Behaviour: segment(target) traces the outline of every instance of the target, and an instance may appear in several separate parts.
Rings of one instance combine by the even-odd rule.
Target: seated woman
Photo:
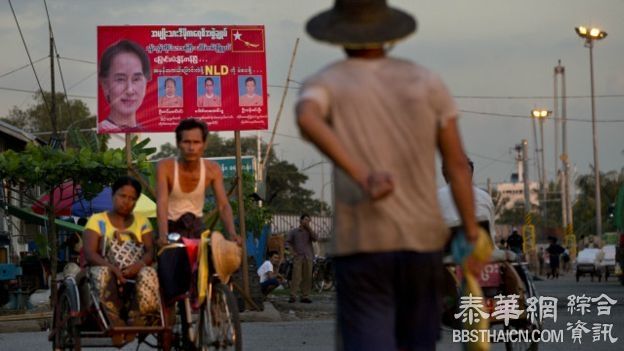
[[[153,261],[153,249],[152,228],[148,219],[138,214],[133,214],[133,210],[141,193],[141,186],[136,179],[123,176],[112,185],[112,210],[95,214],[89,220],[83,233],[85,258],[88,264],[88,274],[94,294],[99,299],[101,307],[112,326],[143,325],[151,321],[150,316],[159,317],[160,306],[159,289],[157,274],[154,268],[150,267]]]

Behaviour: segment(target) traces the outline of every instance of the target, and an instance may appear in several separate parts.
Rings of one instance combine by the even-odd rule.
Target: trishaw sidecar
[[[113,338],[120,335],[127,336],[131,335],[136,336],[139,343],[143,343],[158,349],[162,349],[167,336],[171,331],[165,325],[161,306],[159,314],[148,319],[147,326],[112,326],[100,307],[98,300],[90,288],[90,282],[84,269],[82,271],[75,263],[65,269],[63,280],[58,283],[58,290],[54,308],[52,326],[48,339],[53,342],[53,350],[79,350],[83,347],[99,347],[110,346],[121,347],[134,337],[122,337],[123,343],[113,344]]]

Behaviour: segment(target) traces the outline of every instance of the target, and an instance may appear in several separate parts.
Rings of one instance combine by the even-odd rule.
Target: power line
[[[284,85],[273,85],[269,84],[266,86],[273,88],[283,88],[281,89],[285,88],[293,90],[297,90],[300,88],[298,87],[287,87]]]
[[[45,105],[47,110],[50,111],[50,108],[46,98],[45,97],[40,81],[38,77],[30,54],[24,37],[17,17],[11,2],[11,0],[8,0],[14,18],[21,38],[31,66],[41,94]]]
[[[498,117],[511,118],[531,119],[533,117],[526,115],[509,114],[495,113],[485,112],[466,110],[462,110],[458,110],[463,113],[473,114],[478,115]],[[593,121],[584,119],[572,118],[567,117],[565,121],[571,122],[569,121],[578,122],[590,123]],[[604,120],[596,121],[596,123],[620,123],[624,122],[624,120],[611,119],[609,120]],[[556,120],[562,120],[562,118],[556,118]]]
[[[0,85],[0,90],[12,91],[25,93],[34,94],[38,93],[37,91],[29,90],[15,88],[5,87],[1,87]],[[70,94],[66,96],[77,98],[90,99],[96,99],[98,98],[94,96],[78,95],[74,94]]]
[[[2,78],[16,72],[21,70],[30,66],[30,64],[27,64],[11,70],[7,72],[0,75],[0,78]],[[37,60],[33,61],[33,64],[36,63],[40,62],[49,57],[47,56],[45,56]]]
[[[64,93],[64,97],[67,108],[69,113],[70,106],[69,99],[68,99],[66,86],[60,60],[58,60],[59,55],[57,46],[53,31],[46,0],[43,0],[47,18],[49,26],[50,35],[54,48],[54,52],[56,53],[57,61],[57,65],[59,69],[59,73],[61,80]],[[56,97],[54,96],[51,98],[56,99]]]
[[[304,138],[287,134],[279,133],[276,132],[275,134],[279,136],[286,137],[294,139],[302,140],[303,141],[307,141]],[[272,133],[268,131],[260,131],[261,133],[270,134]]]
[[[514,162],[506,160],[500,159],[501,158],[497,159],[492,157],[481,155],[477,153],[472,152],[468,152],[466,153],[472,156],[487,160],[497,162],[509,164],[515,164]]]
[[[94,61],[91,61],[83,59],[72,58],[60,56],[57,58],[69,61],[77,62],[81,63],[92,64],[98,64]]]
[[[497,157],[496,158],[492,158],[491,157],[492,161],[483,166],[479,167],[475,170],[474,175],[478,174],[493,164],[497,162],[500,162],[500,160],[504,155],[508,153],[508,151],[505,151]]]
[[[70,86],[69,89],[70,90],[75,87],[92,77],[96,75],[98,73],[96,72],[92,72],[83,78],[79,80]]]
[[[533,100],[546,99],[548,100],[553,99],[553,96],[475,96],[457,95],[452,96],[457,99],[486,99],[491,100],[500,99],[505,100],[503,99],[516,100],[516,99],[523,100]],[[604,94],[602,95],[596,95],[593,97],[600,98],[617,98],[624,97],[624,94]],[[566,96],[566,99],[571,99],[592,98],[588,95],[573,95],[571,96]]]

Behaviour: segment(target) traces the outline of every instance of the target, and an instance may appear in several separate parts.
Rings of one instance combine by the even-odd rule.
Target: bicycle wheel
[[[212,287],[212,295],[210,301],[202,305],[200,312],[199,337],[199,349],[204,351],[209,350],[234,350],[238,351],[242,350],[242,339],[238,308],[232,292],[226,285],[219,283],[215,283]]]
[[[194,344],[189,338],[189,331],[193,329],[193,328],[197,328],[196,321],[194,322],[192,313],[191,316],[187,316],[186,304],[188,301],[188,297],[182,300],[176,302],[177,311],[180,321],[173,331],[173,346],[175,350],[179,350],[186,351],[188,350],[193,351],[196,349]],[[189,317],[191,321],[189,324]]]
[[[79,333],[75,317],[70,317],[71,309],[71,298],[65,289],[59,292],[54,312],[53,327],[57,332],[53,340],[53,350],[79,350],[81,349]]]

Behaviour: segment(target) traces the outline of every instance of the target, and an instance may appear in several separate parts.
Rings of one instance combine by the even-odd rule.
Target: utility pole
[[[51,80],[51,106],[50,115],[51,121],[52,131],[51,140],[53,148],[58,141],[58,135],[57,122],[56,109],[55,86],[54,53],[54,39],[51,24],[49,24],[49,42],[50,58]],[[41,97],[45,100],[45,96]]]
[[[570,253],[571,259],[576,258],[576,238],[573,229],[573,215],[570,194],[570,177],[569,172],[570,168],[567,141],[567,131],[566,124],[567,120],[565,71],[565,67],[561,65],[561,59],[558,64],[554,69],[555,75],[555,82],[556,88],[559,84],[557,77],[561,76],[561,116],[562,138],[562,153],[560,157],[562,164],[562,182],[561,191],[563,219],[563,225],[565,229],[565,236],[564,241]],[[557,101],[558,97],[557,95],[554,100]]]
[[[522,163],[523,167],[522,171],[522,175],[524,187],[524,198],[525,214],[531,213],[530,192],[529,186],[528,165],[528,143],[526,139],[523,139],[521,144],[522,150]]]
[[[536,240],[535,229],[532,222],[532,217],[530,197],[530,193],[528,171],[528,143],[526,139],[522,139],[522,145],[515,148],[522,148],[522,163],[523,167],[522,172],[524,191],[525,217],[525,224],[522,231],[523,243],[523,250],[529,263],[530,269],[534,269],[537,260],[536,253]]]

